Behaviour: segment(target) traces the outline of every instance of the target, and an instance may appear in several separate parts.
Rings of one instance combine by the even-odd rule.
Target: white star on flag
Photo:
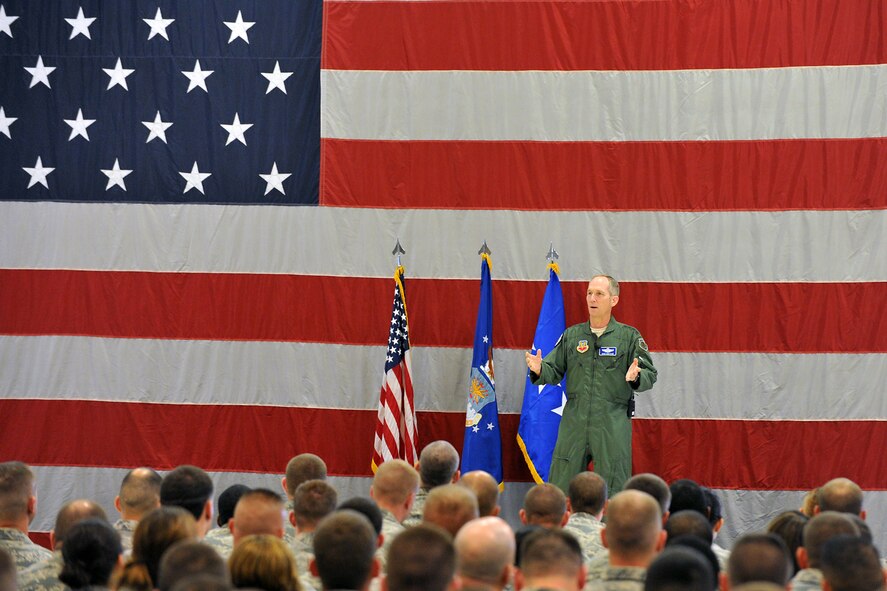
[[[285,94],[287,94],[285,82],[288,78],[292,76],[293,72],[284,72],[280,70],[279,61],[276,61],[273,72],[261,72],[262,76],[268,80],[268,86],[266,90],[266,94],[269,94],[272,90],[277,89],[281,91]]]
[[[1,105],[0,108],[0,133],[1,133],[11,139],[10,125],[19,118],[13,117],[7,117],[4,109]]]
[[[179,172],[180,175],[187,181],[184,189],[183,194],[192,189],[197,189],[200,193],[205,195],[203,187],[203,181],[211,175],[211,173],[202,173],[199,171],[197,162],[195,161],[190,172]]]
[[[13,37],[11,30],[10,25],[20,17],[16,16],[7,15],[4,6],[0,4],[0,32],[4,33],[11,38]]]
[[[56,169],[52,167],[44,167],[42,163],[42,159],[38,156],[37,160],[33,168],[23,167],[24,171],[31,176],[27,189],[39,183],[49,190],[47,178],[47,175]]]
[[[82,7],[80,7],[76,18],[65,18],[65,21],[73,28],[68,39],[71,40],[78,35],[83,34],[86,38],[91,39],[89,27],[96,19],[95,17],[89,18],[85,17]]]
[[[48,75],[54,71],[56,67],[45,66],[41,55],[38,55],[38,59],[36,65],[33,67],[25,67],[25,70],[29,72],[32,76],[32,80],[28,88],[32,88],[39,83],[43,83],[48,88],[52,88],[48,79]]]
[[[236,140],[241,142],[245,147],[247,144],[245,138],[245,131],[253,126],[253,124],[240,123],[239,114],[235,112],[234,121],[230,124],[220,124],[229,134],[226,142],[226,146]]]
[[[247,31],[254,26],[255,22],[244,21],[242,17],[241,11],[238,11],[236,20],[232,22],[223,22],[231,31],[230,38],[229,36],[228,44],[232,43],[235,39],[239,38],[243,40],[249,45],[249,41]]]
[[[489,341],[489,339],[487,335],[483,336],[483,341],[484,343],[488,343]]]
[[[194,89],[199,87],[208,93],[208,90],[205,82],[207,77],[213,74],[214,70],[202,70],[198,59],[196,60],[194,70],[192,71],[182,71],[181,73],[185,75],[190,81],[187,91],[189,93]]]
[[[106,91],[109,90],[116,85],[119,85],[128,91],[128,88],[126,78],[134,72],[134,69],[126,69],[122,67],[121,59],[118,57],[115,68],[111,69],[103,68],[103,70],[110,78]]]
[[[562,417],[567,401],[566,393],[562,391],[562,397],[561,406],[555,408],[550,411]]]
[[[149,33],[148,40],[152,39],[155,35],[160,35],[169,42],[169,38],[166,29],[176,19],[164,19],[160,8],[158,7],[154,19],[142,19],[151,29]]]
[[[113,168],[109,170],[101,169],[101,172],[108,177],[108,182],[106,187],[106,191],[115,185],[126,191],[126,187],[123,179],[130,174],[131,174],[132,170],[121,169],[119,166],[119,160],[115,158]]]
[[[479,432],[479,428],[477,425],[473,425],[475,426],[472,426],[472,431],[473,433],[477,433]]]
[[[494,424],[491,422],[487,424],[487,430],[493,430],[494,428]]]
[[[71,132],[68,141],[72,140],[78,136],[83,137],[86,141],[90,141],[87,130],[88,127],[95,123],[95,119],[83,119],[82,109],[78,109],[77,117],[73,120],[65,120],[63,121],[71,127]]]
[[[277,190],[285,195],[285,192],[283,186],[283,181],[290,177],[292,173],[282,173],[278,172],[276,161],[274,161],[270,174],[260,174],[259,176],[267,183],[264,195],[266,195],[273,190]],[[393,324],[397,323],[393,318],[392,323]]]
[[[142,121],[142,124],[148,128],[150,132],[146,142],[147,143],[156,138],[161,140],[165,145],[167,142],[165,132],[168,128],[172,126],[173,122],[165,122],[161,120],[161,116],[158,109],[154,121]]]

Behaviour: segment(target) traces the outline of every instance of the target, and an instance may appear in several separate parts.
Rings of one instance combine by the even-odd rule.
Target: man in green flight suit
[[[566,373],[567,403],[564,407],[548,480],[566,492],[572,476],[586,469],[589,460],[594,460],[594,471],[606,479],[611,495],[620,491],[631,473],[631,419],[634,393],[649,390],[658,378],[647,345],[636,328],[615,321],[611,312],[619,300],[619,285],[611,276],[599,275],[592,278],[588,286],[586,298],[590,321],[568,327],[553,350],[543,358],[540,349],[533,355],[526,352],[526,359],[534,384],[558,384]]]

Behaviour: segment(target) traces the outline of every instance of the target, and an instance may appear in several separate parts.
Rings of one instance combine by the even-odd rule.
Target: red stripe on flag
[[[169,273],[0,269],[0,335],[79,335],[133,338],[298,341],[355,344],[386,344],[391,295],[389,279],[290,275]],[[887,317],[880,312],[887,297],[887,282],[831,283],[636,283],[622,283],[621,302],[615,313],[619,320],[639,328],[653,351],[732,352],[887,352]],[[477,280],[410,279],[411,345],[415,346],[471,347],[478,296]],[[494,280],[494,346],[521,349],[531,344],[537,320],[525,312],[540,308],[545,282]],[[562,282],[568,325],[588,319],[584,302],[587,282]],[[307,301],[338,302],[348,294],[360,294],[360,306],[339,306],[336,314],[321,314]]]
[[[568,210],[703,210],[887,209],[887,138],[874,139],[687,142],[556,142],[402,141],[322,140],[324,175],[321,203],[329,206],[400,208]]]
[[[151,466],[164,470],[187,462],[211,471],[259,472],[280,473],[294,454],[313,451],[325,459],[332,475],[370,476],[366,456],[353,450],[371,447],[376,411],[227,405],[177,405],[75,401],[0,399],[0,416],[12,417],[0,432],[0,446],[5,456],[36,465],[61,465],[109,467]],[[683,419],[638,419],[634,421],[634,472],[655,472],[667,480],[689,477],[711,487],[730,489],[807,490],[841,473],[868,489],[887,489],[887,460],[881,450],[887,446],[887,421],[758,421]],[[423,412],[419,414],[421,447],[434,440],[445,438],[461,450],[464,433],[464,413]],[[515,438],[520,415],[500,414],[505,480],[531,481]]]
[[[787,0],[781,0],[738,9],[732,2],[602,2],[598,1],[442,2],[324,2],[323,69],[375,70],[667,70],[877,64],[887,62],[887,46],[882,39],[887,17],[883,3],[869,0],[817,0],[815,11]]]

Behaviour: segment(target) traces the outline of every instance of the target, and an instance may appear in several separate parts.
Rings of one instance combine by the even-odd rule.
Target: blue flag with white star
[[[557,438],[561,418],[566,399],[564,387],[566,375],[559,384],[538,386],[534,385],[527,370],[525,389],[517,440],[536,483],[546,482],[548,478],[552,455]],[[565,317],[563,296],[556,263],[550,263],[549,268],[550,275],[540,312],[531,353],[541,349],[544,355],[552,350],[565,330]]]
[[[501,442],[495,387],[493,358],[492,323],[491,263],[489,255],[483,253],[481,271],[481,296],[478,310],[467,404],[465,440],[463,445],[461,470],[463,474],[473,470],[483,470],[491,474],[501,486],[503,480]]]

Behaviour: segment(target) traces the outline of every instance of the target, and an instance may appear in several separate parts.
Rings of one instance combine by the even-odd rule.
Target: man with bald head
[[[465,524],[456,536],[454,541],[456,553],[457,573],[462,583],[462,591],[499,591],[507,587],[511,579],[516,550],[514,533],[508,524],[500,518],[491,516],[477,519]]]
[[[67,587],[58,578],[64,563],[62,552],[62,547],[72,527],[81,521],[91,518],[97,518],[107,521],[107,517],[103,508],[93,501],[85,499],[80,499],[66,502],[58,512],[53,530],[50,533],[50,543],[53,550],[52,556],[46,560],[32,566],[19,574],[19,591],[64,591]]]
[[[128,471],[122,482],[119,492],[114,501],[115,507],[120,514],[120,518],[114,523],[113,528],[121,535],[121,543],[125,552],[130,552],[132,548],[132,537],[136,527],[143,516],[152,510],[160,507],[160,489],[163,478],[154,470],[145,466]]]
[[[601,531],[603,527],[602,518],[608,499],[608,493],[607,484],[601,476],[593,472],[586,471],[578,474],[570,481],[568,503],[570,514],[569,518],[564,528],[576,537],[582,547],[584,560],[587,565],[593,558],[605,552],[601,541]]]
[[[469,489],[455,484],[449,484],[434,488],[428,495],[423,512],[423,522],[437,525],[455,537],[462,526],[479,516],[477,499]]]
[[[865,520],[866,514],[863,508],[863,490],[854,482],[846,478],[835,478],[819,488],[815,496],[816,502],[814,509],[814,514],[827,511],[856,515]]]
[[[425,501],[430,491],[439,486],[457,482],[460,476],[459,463],[459,454],[452,444],[444,440],[437,440],[429,444],[421,451],[417,467],[420,477],[420,487],[415,499],[410,515],[403,522],[404,526],[409,527],[421,523]]]
[[[793,591],[813,591],[821,588],[823,579],[820,563],[823,547],[828,540],[840,535],[859,536],[860,531],[849,515],[831,511],[824,511],[816,515],[808,521],[803,530],[803,545],[797,549],[796,559],[800,569],[791,581],[791,587]]]
[[[549,483],[534,485],[526,494],[524,498],[523,507],[519,512],[521,523],[528,526],[538,526],[546,528],[562,528],[569,518],[566,497],[559,487]]]
[[[635,490],[624,490],[610,499],[607,512],[607,522],[602,532],[602,543],[609,551],[605,567],[600,564],[603,557],[594,560],[589,569],[589,582],[594,590],[643,590],[647,567],[665,545],[666,535],[662,528],[660,504],[649,494]]]
[[[405,529],[402,523],[409,515],[419,487],[419,473],[404,460],[394,459],[385,462],[377,468],[370,491],[371,498],[375,501],[383,515],[382,534],[384,538],[383,545],[379,548],[378,557],[384,569],[389,547],[395,538]]]
[[[283,539],[284,529],[284,503],[280,496],[271,490],[263,488],[257,488],[243,494],[238,501],[233,516],[229,521],[234,547],[246,536],[266,534]]]
[[[11,461],[0,463],[0,547],[8,552],[14,561],[18,572],[51,557],[51,552],[31,541],[28,536],[29,527],[36,514],[37,504],[34,475],[28,466],[21,462]]]
[[[495,516],[499,515],[501,508],[498,503],[499,499],[499,489],[498,484],[491,474],[482,470],[474,470],[461,476],[458,484],[471,490],[477,496],[479,517]]]

